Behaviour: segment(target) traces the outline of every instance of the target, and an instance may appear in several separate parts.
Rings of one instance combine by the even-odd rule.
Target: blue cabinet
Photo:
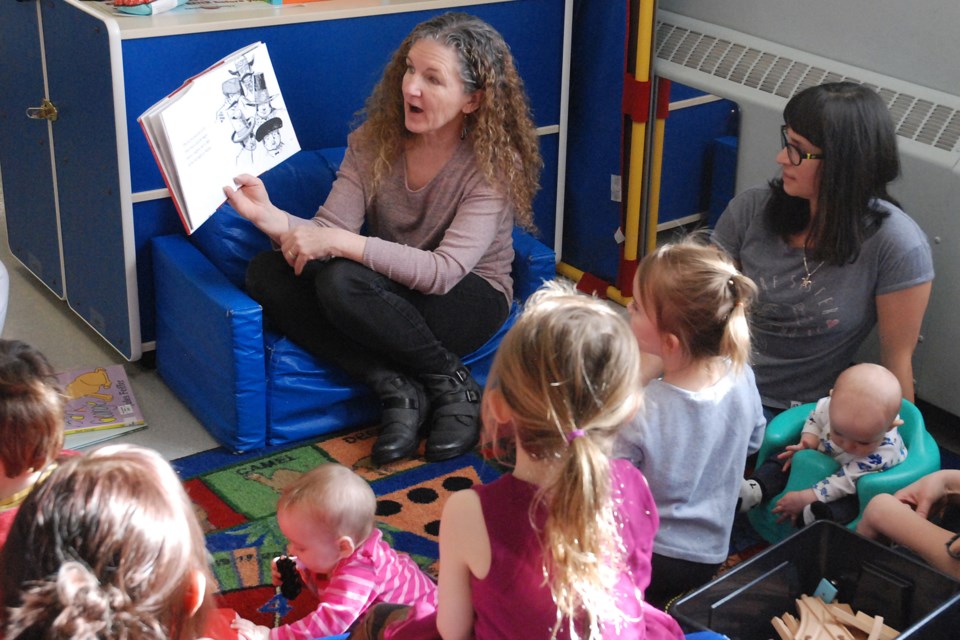
[[[414,25],[440,11],[463,10],[485,19],[501,32],[510,45],[531,99],[545,162],[541,191],[535,202],[536,221],[548,245],[556,234],[557,182],[563,171],[561,151],[565,143],[564,44],[569,0],[382,0],[374,1],[340,0],[282,5],[256,1],[191,0],[187,5],[155,16],[128,16],[117,13],[110,2],[77,0],[28,0],[0,3],[0,164],[11,253],[126,358],[134,360],[153,347],[155,332],[151,237],[180,231],[180,223],[136,119],[149,106],[224,55],[256,40],[267,42],[290,115],[304,149],[343,146],[350,126],[393,50]],[[27,117],[27,110],[39,108],[46,98],[56,110],[56,120]]]

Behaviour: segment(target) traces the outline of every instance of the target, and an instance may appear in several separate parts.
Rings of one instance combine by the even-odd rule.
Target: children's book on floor
[[[261,174],[299,151],[300,146],[280,91],[276,75],[265,43],[255,42],[228,55],[198,74],[186,80],[181,86],[149,108],[138,118],[172,199],[188,234],[193,233],[225,200],[223,186],[233,186],[233,178],[242,173]],[[158,93],[166,89],[157,87]]]
[[[71,369],[57,374],[57,378],[63,388],[65,396],[65,449],[81,449],[128,433],[146,428],[146,422],[134,396],[133,390],[123,365],[117,364],[104,367],[91,367]]]

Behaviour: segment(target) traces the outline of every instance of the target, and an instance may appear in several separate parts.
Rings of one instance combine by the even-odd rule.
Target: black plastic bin
[[[883,615],[884,623],[902,632],[900,638],[915,640],[936,640],[960,636],[960,583],[917,559],[869,540],[835,523],[818,521],[734,568],[673,605],[671,613],[687,631],[709,630],[724,634],[732,640],[764,640],[777,637],[770,619],[788,613],[798,617],[795,600],[804,594],[812,595],[823,577],[830,580],[838,587],[837,600],[870,615]]]

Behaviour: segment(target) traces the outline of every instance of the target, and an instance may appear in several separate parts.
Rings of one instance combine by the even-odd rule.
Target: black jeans
[[[352,260],[311,261],[297,277],[280,252],[267,251],[253,257],[246,274],[246,286],[250,295],[263,306],[266,318],[278,330],[315,356],[335,363],[359,380],[364,380],[371,370],[387,368],[413,375],[444,372],[449,368],[449,352],[461,357],[481,347],[503,323],[510,311],[505,296],[480,276],[470,273],[446,295],[427,295],[410,289]]]

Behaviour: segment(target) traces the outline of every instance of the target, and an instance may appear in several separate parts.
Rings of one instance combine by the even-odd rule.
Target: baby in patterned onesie
[[[303,640],[345,633],[371,605],[382,602],[410,605],[422,600],[422,606],[436,607],[436,585],[408,555],[396,553],[383,539],[375,524],[376,496],[367,482],[351,470],[339,464],[326,463],[306,473],[284,489],[277,506],[277,518],[280,529],[288,540],[290,557],[295,560],[304,585],[318,596],[319,604],[315,610],[300,620],[272,629],[238,617],[232,624],[241,640]],[[274,558],[272,574],[274,584],[281,584],[280,571]]]
[[[902,462],[907,457],[907,450],[896,428],[903,423],[898,414],[901,404],[901,388],[897,379],[890,371],[879,365],[866,363],[852,366],[841,373],[828,397],[820,399],[803,426],[801,441],[770,457],[758,467],[752,477],[744,480],[741,492],[740,511],[746,511],[763,501],[779,494],[786,486],[793,454],[800,449],[816,449],[830,456],[841,465],[836,473],[816,483],[811,488],[786,493],[772,510],[780,521],[790,519],[795,522],[801,517],[804,524],[820,519],[833,520],[842,524],[850,523],[859,514],[859,503],[856,491],[857,480],[865,474],[886,470]]]

